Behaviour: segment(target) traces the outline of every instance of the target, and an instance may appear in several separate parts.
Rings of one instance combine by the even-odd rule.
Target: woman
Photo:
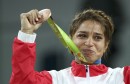
[[[75,16],[75,17],[70,28],[70,35],[72,39],[84,56],[88,61],[87,63],[79,60],[75,58],[76,59],[72,61],[71,65],[72,66],[65,69],[58,71],[54,70],[50,71],[46,71],[38,72],[34,70],[35,58],[35,48],[36,44],[35,42],[36,34],[34,33],[41,25],[41,24],[49,18],[52,12],[48,9],[46,9],[41,12],[37,10],[32,10],[26,13],[22,13],[21,16],[21,29],[18,34],[18,35],[14,40],[13,49],[12,70],[12,75],[10,80],[10,84],[130,84],[130,67],[126,66],[122,68],[117,68],[113,69],[102,64],[100,59],[101,59],[103,55],[108,49],[112,36],[114,30],[113,25],[111,18],[102,11],[98,10],[89,9],[82,12]],[[94,63],[92,64],[90,66],[90,63]]]

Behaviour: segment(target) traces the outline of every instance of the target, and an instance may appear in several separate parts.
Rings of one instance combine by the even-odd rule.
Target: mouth
[[[96,53],[92,50],[90,49],[82,49],[81,51],[83,55],[87,56],[85,57],[90,57]]]

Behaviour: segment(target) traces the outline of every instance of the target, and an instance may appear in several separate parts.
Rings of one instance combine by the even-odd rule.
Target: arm
[[[130,84],[130,66],[126,66],[125,68],[124,66],[124,80],[125,84]]]
[[[34,31],[38,29],[41,25],[45,19],[43,19],[44,17],[44,15],[40,15],[37,10],[34,10],[30,11],[31,12],[21,14],[21,30],[18,35],[18,37],[14,39],[13,47],[12,64],[12,73],[10,81],[10,84],[52,84],[52,79],[50,74],[46,71],[44,71],[40,72],[40,73],[34,70],[34,66],[36,57],[36,53],[35,50],[36,44],[34,43],[36,35],[35,36]]]

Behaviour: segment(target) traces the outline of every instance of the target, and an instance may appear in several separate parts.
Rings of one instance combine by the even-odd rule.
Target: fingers
[[[34,9],[36,10],[31,10],[30,13],[29,11],[27,16],[29,17],[27,17],[30,23],[36,25],[34,24],[40,23],[43,18],[42,15],[41,16],[38,12],[38,10]]]
[[[37,20],[38,22],[37,11],[38,10],[32,10],[29,12],[29,16],[28,19],[30,22],[30,23],[35,25],[37,23],[35,21]]]
[[[51,15],[51,13],[50,9],[44,9],[40,11],[37,10],[37,9],[33,9],[35,10],[32,10],[26,13],[22,13],[21,16],[22,20],[24,18],[25,19],[31,24],[36,25],[34,24],[42,23],[48,19]]]
[[[29,23],[34,25],[40,23],[42,23],[43,19],[43,16],[38,13],[38,10],[34,9],[35,10],[32,10],[26,13],[22,13],[20,16],[22,17],[20,18],[23,18],[27,20],[28,20]]]

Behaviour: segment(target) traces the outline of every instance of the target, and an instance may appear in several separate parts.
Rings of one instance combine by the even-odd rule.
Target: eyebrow
[[[99,33],[94,33],[99,36],[103,36],[103,34]]]
[[[80,31],[77,33],[88,33],[85,31]]]
[[[103,34],[95,32],[96,35],[102,36]],[[88,33],[85,31],[80,31],[77,33]]]

